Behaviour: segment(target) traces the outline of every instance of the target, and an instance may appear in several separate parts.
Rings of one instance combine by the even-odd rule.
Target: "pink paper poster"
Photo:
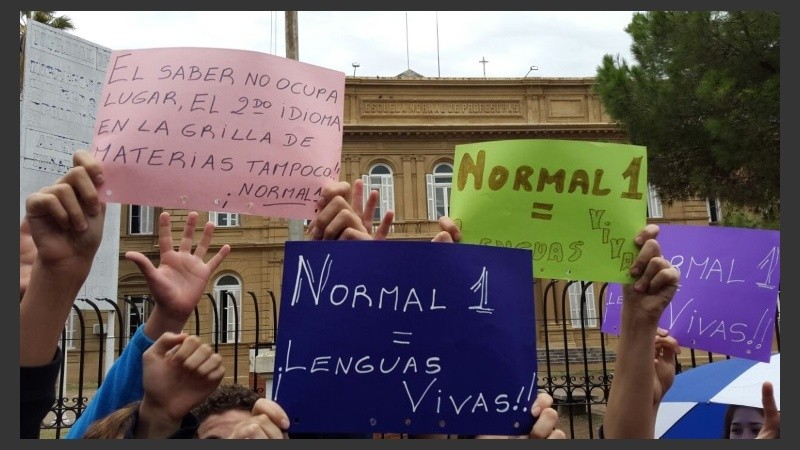
[[[201,48],[160,48],[113,51],[110,58],[95,125],[92,147],[94,156],[102,162],[106,180],[102,194],[107,202],[246,214],[293,219],[311,219],[322,186],[339,179],[342,144],[344,89],[344,73],[276,56],[251,51]]]

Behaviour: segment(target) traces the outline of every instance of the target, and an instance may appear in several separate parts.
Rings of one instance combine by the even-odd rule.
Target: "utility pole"
[[[285,11],[285,27],[286,57],[290,59],[299,60],[298,37],[298,26],[297,22],[298,16],[297,11]],[[300,241],[304,240],[304,224],[302,219],[289,219],[288,228],[288,240],[293,241]]]

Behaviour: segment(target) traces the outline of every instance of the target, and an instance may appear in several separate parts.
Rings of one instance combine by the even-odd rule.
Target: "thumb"
[[[183,333],[179,334],[168,332],[164,332],[156,341],[151,348],[153,352],[159,355],[166,355],[167,352],[173,348],[179,345],[185,340],[188,335]]]
[[[149,280],[155,273],[156,269],[152,262],[146,256],[141,253],[132,251],[125,252],[125,258],[130,261],[136,264],[142,274]]]

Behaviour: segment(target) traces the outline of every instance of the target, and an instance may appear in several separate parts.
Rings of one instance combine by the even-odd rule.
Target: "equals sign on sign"
[[[551,212],[554,204],[535,202],[533,204],[533,211],[531,214],[531,218],[536,219],[547,220],[551,220],[552,216]]]

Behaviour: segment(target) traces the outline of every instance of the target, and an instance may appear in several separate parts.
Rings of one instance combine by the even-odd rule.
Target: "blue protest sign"
[[[529,408],[537,394],[537,374],[531,251],[527,250],[463,244],[386,241],[291,241],[286,243],[284,272],[272,396],[290,416],[292,432],[369,433],[528,434],[534,421]]]

